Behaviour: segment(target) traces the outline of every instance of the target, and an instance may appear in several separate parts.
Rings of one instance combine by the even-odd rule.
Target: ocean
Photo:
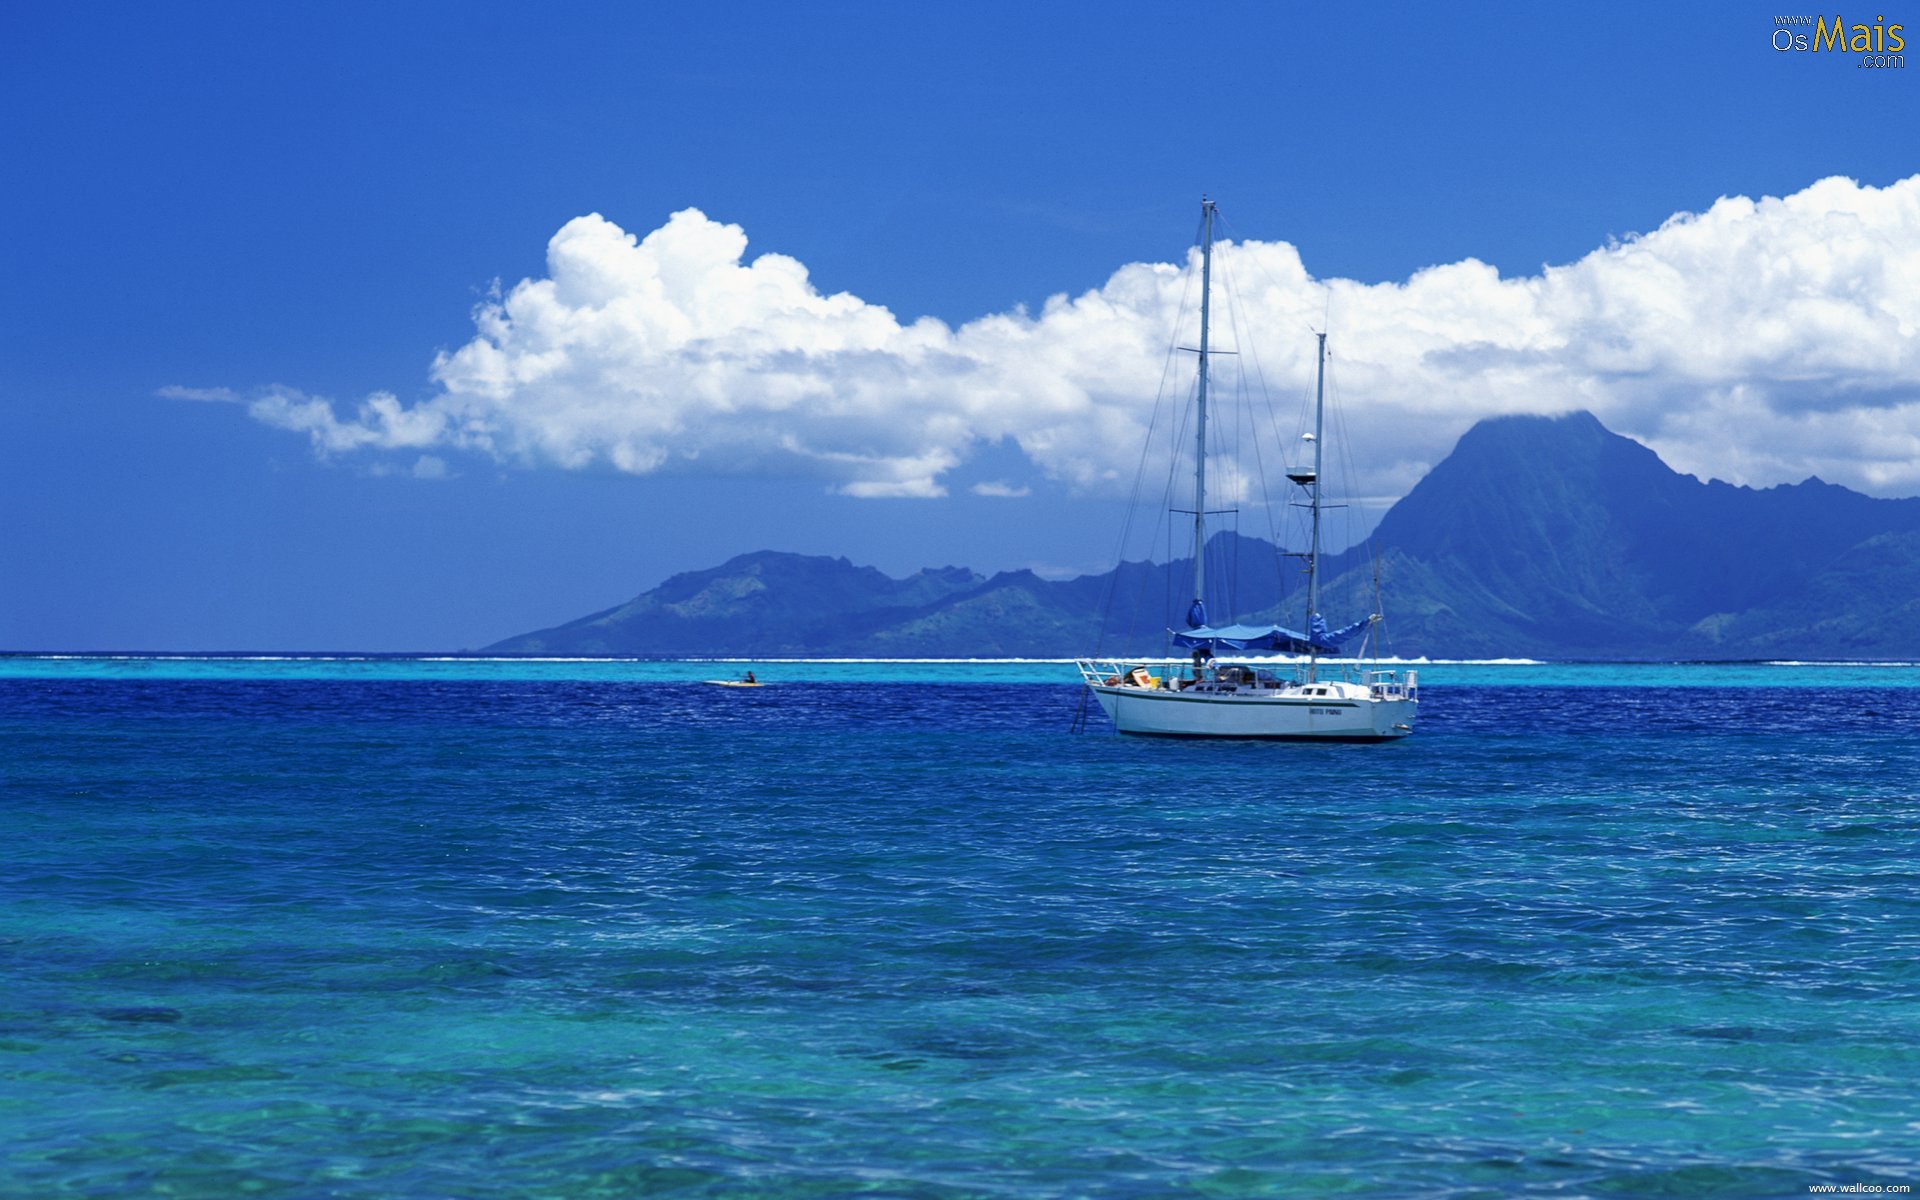
[[[1421,664],[1422,714],[1411,739],[1374,746],[1149,741],[1114,736],[1096,709],[1076,734],[1077,679],[1067,663],[688,662],[0,657],[0,1196],[47,1197],[1769,1197],[1858,1184],[1894,1193],[1920,1178],[1920,666],[1912,664]],[[751,667],[767,688],[705,687]]]

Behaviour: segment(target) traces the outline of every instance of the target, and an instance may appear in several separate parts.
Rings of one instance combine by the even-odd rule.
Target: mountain
[[[1325,561],[1325,606],[1336,623],[1370,607],[1376,576],[1384,581],[1390,652],[1438,657],[1649,658],[1913,657],[1920,654],[1920,499],[1882,501],[1816,480],[1759,490],[1678,474],[1644,446],[1608,431],[1590,413],[1556,417],[1506,417],[1482,421],[1381,521],[1371,545]],[[616,608],[486,647],[492,653],[773,656],[807,654],[895,657],[1061,657],[1090,651],[1158,653],[1186,605],[1191,562],[1127,563],[1104,575],[1049,582],[1023,570],[986,577],[960,567],[927,568],[903,580],[839,559],[761,551],[676,577]],[[1237,563],[1241,596],[1291,596],[1265,610],[1214,612],[1216,619],[1301,621],[1299,564],[1266,542],[1223,532],[1208,543],[1210,579]]]
[[[899,581],[871,567],[854,566],[849,560],[765,551],[738,556],[719,567],[677,575],[625,604],[549,629],[512,638],[487,648],[490,653],[698,656],[714,653],[796,654],[824,652],[829,643],[838,648],[845,628],[883,627],[976,588],[983,580],[973,572],[957,567],[926,569]]]
[[[1722,658],[1900,656],[1920,652],[1914,617],[1910,539],[1920,535],[1920,500],[1878,500],[1817,480],[1759,490],[1678,474],[1641,444],[1612,433],[1585,412],[1556,418],[1508,417],[1481,422],[1381,521],[1374,539],[1389,581],[1395,645],[1409,653],[1593,658],[1638,657]]]

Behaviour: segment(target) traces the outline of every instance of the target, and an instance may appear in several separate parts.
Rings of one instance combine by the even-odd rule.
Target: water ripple
[[[25,1195],[547,1196],[1784,1195],[1817,1183],[1920,1183],[1920,1127],[1905,1121],[1920,1017],[1920,691],[1745,687],[1727,694],[1636,686],[1626,670],[1618,687],[1429,687],[1419,736],[1385,748],[1161,743],[1067,733],[1077,696],[1065,686],[832,682],[730,695],[692,684],[597,679],[0,679],[0,800],[11,836],[0,850],[0,1103],[8,1180]]]

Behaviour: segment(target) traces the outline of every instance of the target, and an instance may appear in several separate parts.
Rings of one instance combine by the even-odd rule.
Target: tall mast
[[[1193,560],[1194,564],[1193,591],[1195,603],[1203,611],[1206,496],[1207,410],[1209,363],[1210,284],[1211,258],[1215,204],[1203,196],[1202,284],[1197,411]]]
[[[1321,497],[1324,409],[1324,383],[1326,348],[1326,334],[1319,331],[1314,436],[1314,473],[1310,491],[1311,539],[1308,560],[1308,637],[1315,637],[1314,621],[1319,613],[1319,558],[1321,542]],[[1319,652],[1309,644],[1308,681],[1313,681]]]

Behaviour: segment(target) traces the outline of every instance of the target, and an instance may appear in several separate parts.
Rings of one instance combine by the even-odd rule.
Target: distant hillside
[[[1677,474],[1644,446],[1610,432],[1585,412],[1557,418],[1511,417],[1480,422],[1382,521],[1375,536],[1387,578],[1396,644],[1426,654],[1605,658],[1654,657],[1904,656],[1920,652],[1911,539],[1920,535],[1920,500],[1878,500],[1817,480],[1759,490]]]
[[[1511,417],[1481,422],[1382,520],[1375,537],[1392,653],[1441,657],[1653,658],[1906,657],[1920,655],[1920,500],[1879,500],[1818,481],[1757,490],[1678,475],[1646,447],[1608,431],[1588,413],[1555,418]],[[685,655],[1065,656],[1092,651],[1158,653],[1185,606],[1190,562],[1124,564],[1107,574],[1051,583],[1022,570],[986,578],[960,567],[929,568],[900,581],[841,559],[761,552],[676,577],[616,608],[487,647],[494,653]],[[1298,564],[1264,542],[1223,533],[1209,543],[1209,559],[1237,563],[1240,597],[1282,598],[1263,607],[1213,604],[1215,618],[1300,620]],[[1372,591],[1375,564],[1358,549],[1325,564],[1330,616],[1362,615]]]
[[[903,620],[979,586],[981,577],[961,567],[925,569],[904,580],[894,580],[874,568],[853,566],[848,560],[766,551],[735,557],[720,567],[677,575],[627,603],[550,629],[522,635],[487,648],[500,653],[703,655],[714,653],[812,653],[837,640],[845,627],[874,628]]]

